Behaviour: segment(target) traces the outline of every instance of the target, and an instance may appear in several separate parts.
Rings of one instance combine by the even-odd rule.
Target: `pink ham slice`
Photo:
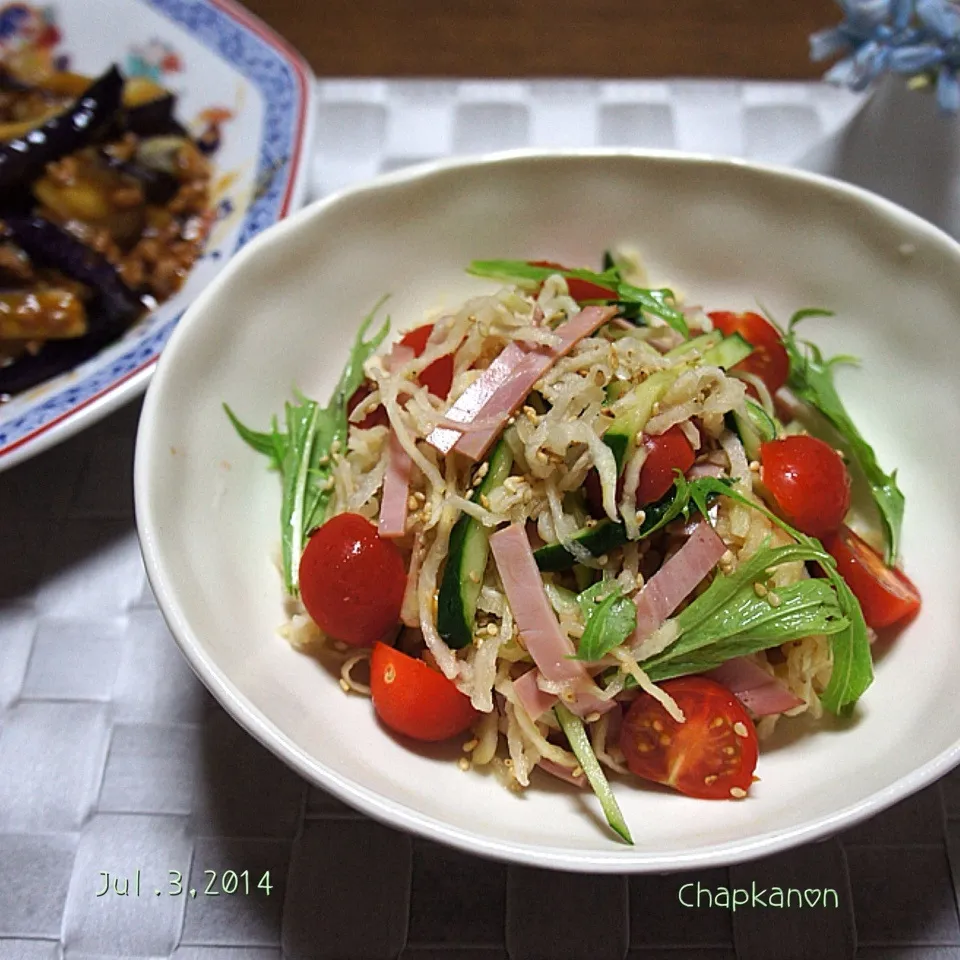
[[[537,765],[546,772],[557,778],[575,786],[579,788],[585,788],[587,785],[586,775],[582,774],[575,776],[572,769],[561,765],[547,758],[540,758]]]
[[[801,705],[804,701],[796,696],[778,680],[753,661],[743,656],[731,660],[704,674],[730,690],[746,708],[759,717],[781,713]]]
[[[482,430],[460,431],[446,425],[435,428],[427,437],[427,441],[445,455],[454,449],[475,462],[483,456],[501,432],[506,422],[519,408],[543,374],[582,339],[590,335],[617,313],[616,308],[591,306],[586,308],[554,331],[561,341],[557,347],[536,347],[525,349],[515,342],[510,343],[473,384],[464,391],[447,412],[445,421],[469,424],[481,416],[488,425]]]
[[[378,529],[380,536],[390,539],[402,538],[406,531],[409,490],[413,464],[411,459],[401,444],[395,432],[391,430],[389,444],[387,469],[384,479]]]
[[[402,538],[405,534],[408,505],[409,488],[413,464],[411,459],[402,446],[395,432],[391,429],[389,444],[387,468],[384,479],[378,530],[382,537],[390,539]],[[412,348],[396,343],[384,361],[385,368],[392,373],[416,355]]]
[[[681,548],[651,578],[634,598],[637,609],[637,626],[629,646],[635,647],[661,626],[716,565],[727,548],[709,523],[701,522]]]
[[[573,643],[562,631],[547,597],[524,526],[513,524],[490,536],[490,545],[510,607],[527,650],[544,678],[552,683],[567,684],[575,693],[575,700],[568,705],[572,711],[584,716],[612,708],[612,702],[602,701],[586,692],[576,693],[576,688],[588,686],[592,681],[584,663],[573,658],[576,653]],[[514,683],[521,685],[517,693],[529,715],[535,719],[556,702],[556,697],[547,700],[537,686],[535,671],[531,671]]]

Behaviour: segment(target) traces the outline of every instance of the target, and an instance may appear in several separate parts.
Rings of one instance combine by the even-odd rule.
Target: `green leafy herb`
[[[633,845],[633,840],[611,787],[605,776],[593,750],[583,722],[559,702],[554,706],[554,712],[575,756],[600,803],[602,809],[609,825],[628,844]]]
[[[643,663],[643,669],[656,681],[709,670],[735,657],[744,656],[799,638],[819,634],[836,634],[848,628],[849,622],[843,613],[834,587],[825,580],[809,579],[759,596],[754,586],[778,565],[799,560],[819,560],[821,552],[800,543],[776,548],[762,547],[731,575],[718,575],[706,590],[675,618],[680,636],[669,648]]]
[[[578,279],[590,282],[613,291],[617,297],[604,302],[615,303],[625,308],[625,314],[637,319],[644,312],[659,317],[685,337],[689,337],[689,328],[683,314],[675,305],[675,296],[670,289],[649,289],[633,286],[622,279],[619,271],[615,266],[601,273],[580,269],[566,269],[538,266],[524,261],[495,260],[491,261],[473,261],[467,271],[473,275],[512,283],[532,285],[558,274],[570,279]]]
[[[577,596],[577,602],[584,617],[586,626],[579,643],[577,659],[589,662],[598,661],[607,653],[622,644],[636,629],[637,617],[636,606],[632,599],[623,596],[622,588],[615,580],[597,582]]]
[[[225,403],[224,409],[242,439],[256,451],[269,458],[272,466],[280,472],[282,483],[281,519],[283,574],[286,590],[292,597],[298,594],[298,569],[305,542],[310,532],[324,521],[333,489],[331,453],[345,446],[347,434],[347,402],[363,381],[363,365],[382,343],[389,330],[389,317],[370,340],[363,340],[385,297],[379,301],[360,327],[349,357],[328,406],[324,407],[298,393],[294,393],[295,402],[285,404],[285,432],[281,431],[275,416],[269,433],[257,432],[243,425]]]
[[[905,501],[896,479],[896,471],[887,475],[879,465],[873,448],[863,437],[851,419],[835,387],[834,368],[841,365],[858,363],[856,358],[843,355],[825,359],[817,345],[796,337],[795,328],[803,319],[816,316],[833,316],[829,311],[808,308],[793,315],[783,336],[790,362],[789,386],[796,396],[817,410],[840,433],[846,452],[857,462],[869,485],[883,521],[886,548],[885,558],[888,565],[893,565],[897,560]]]
[[[835,561],[818,540],[800,532],[760,505],[729,488],[719,480],[712,478],[700,478],[691,492],[691,498],[702,512],[706,506],[706,495],[711,492],[729,497],[750,508],[757,510],[790,535],[797,542],[788,549],[802,548],[804,555],[794,558],[815,562],[819,565],[836,594],[836,599],[840,612],[847,622],[845,626],[831,635],[833,666],[830,682],[820,699],[823,705],[833,713],[841,713],[854,704],[870,685],[873,678],[872,663],[866,626],[860,604],[837,570]],[[828,632],[812,630],[808,633]]]

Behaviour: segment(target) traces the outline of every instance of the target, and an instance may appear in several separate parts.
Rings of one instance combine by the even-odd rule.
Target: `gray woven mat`
[[[960,930],[954,872],[960,869],[960,777],[953,776],[837,839],[745,866],[666,877],[599,877],[553,874],[474,859],[374,824],[301,781],[235,725],[188,671],[167,631],[146,582],[132,518],[131,467],[138,403],[79,436],[0,477],[0,960],[175,957],[179,960],[267,960],[315,958],[434,960],[599,960],[628,956],[645,960],[960,959]],[[418,159],[508,146],[622,144],[706,149],[793,163],[849,114],[851,100],[819,86],[777,84],[405,83],[365,82],[322,83],[315,174],[316,194]],[[760,898],[731,911],[722,902],[756,893]],[[797,891],[778,908],[774,888]]]

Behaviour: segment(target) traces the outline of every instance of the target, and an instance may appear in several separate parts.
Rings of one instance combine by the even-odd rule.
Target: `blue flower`
[[[810,39],[811,58],[818,60],[844,55],[825,75],[825,79],[858,91],[864,90],[886,72],[935,80],[938,104],[944,112],[960,113],[960,0],[837,0],[845,19],[838,26],[814,33]]]

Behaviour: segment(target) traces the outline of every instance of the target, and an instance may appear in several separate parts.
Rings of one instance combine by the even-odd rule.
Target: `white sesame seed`
[[[782,602],[782,598],[778,594],[771,591],[768,594],[767,599],[771,607],[776,608],[780,606]]]
[[[760,463],[755,460],[749,463],[749,470],[754,473],[758,473],[760,470]]]
[[[464,743],[462,747],[463,751],[468,753],[473,751],[478,745],[478,740],[475,738]]]
[[[458,762],[459,769],[465,772],[470,770],[471,764],[469,760],[465,757],[461,757]]]
[[[763,597],[767,596],[768,592],[767,588],[763,584],[759,582],[754,582],[754,590],[755,594],[759,597]]]
[[[742,799],[747,796],[747,792],[741,788],[737,787],[732,787],[730,790],[730,794],[732,798],[738,799]]]
[[[581,766],[576,766],[572,771],[572,777],[578,777],[582,776],[584,772]]]

